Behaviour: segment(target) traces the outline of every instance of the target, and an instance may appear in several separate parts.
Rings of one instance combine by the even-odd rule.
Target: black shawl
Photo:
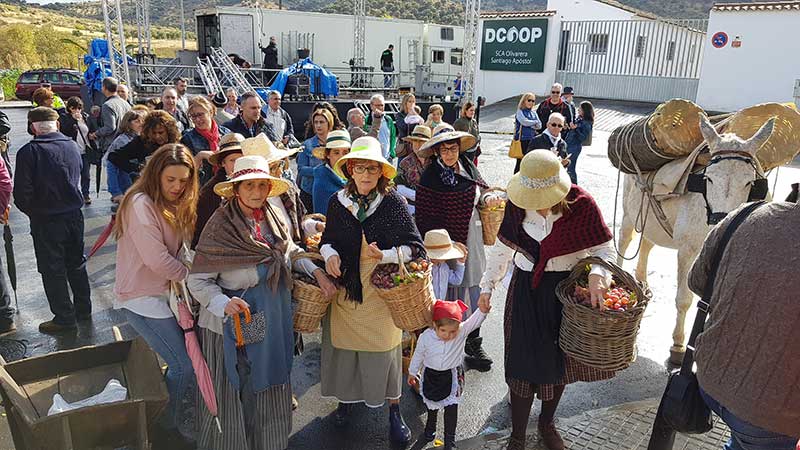
[[[404,245],[410,246],[414,258],[427,257],[422,240],[413,219],[410,215],[402,198],[393,188],[383,199],[375,211],[361,224],[348,209],[344,207],[338,199],[338,195],[334,195],[330,198],[326,220],[326,228],[321,239],[320,246],[330,244],[339,254],[341,260],[342,282],[347,292],[347,298],[360,304],[363,300],[360,270],[361,239],[362,231],[368,243],[376,242],[378,247],[383,250]]]
[[[427,231],[443,228],[447,230],[453,240],[466,244],[470,221],[475,203],[475,185],[485,189],[487,186],[474,164],[462,154],[458,159],[469,176],[465,177],[459,173],[455,174],[456,184],[452,186],[446,185],[442,180],[442,173],[445,169],[439,162],[438,158],[431,162],[423,173],[416,191],[415,214],[420,233],[424,235]]]

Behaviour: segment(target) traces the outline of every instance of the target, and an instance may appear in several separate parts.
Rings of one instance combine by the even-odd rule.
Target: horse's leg
[[[677,275],[677,291],[675,300],[677,312],[676,323],[673,334],[673,344],[670,350],[670,362],[677,365],[681,364],[685,351],[685,323],[688,310],[692,304],[694,296],[688,286],[688,273],[697,253],[686,248],[681,248],[678,252]]]
[[[647,270],[649,254],[653,248],[655,244],[643,235],[640,247],[635,276],[638,281],[645,282],[647,281]]]
[[[635,232],[634,223],[626,217],[628,216],[623,213],[623,218],[619,234],[618,248],[617,265],[622,267],[624,260],[624,256],[628,247],[633,239]]]

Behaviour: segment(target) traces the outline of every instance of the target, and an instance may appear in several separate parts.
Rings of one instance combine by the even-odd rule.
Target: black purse
[[[749,214],[765,203],[756,202],[747,206],[734,216],[724,233],[715,251],[701,299],[698,303],[698,311],[694,322],[681,368],[671,373],[657,412],[649,444],[648,450],[672,449],[675,432],[690,434],[701,434],[710,431],[713,426],[711,411],[700,394],[700,387],[696,375],[693,370],[695,343],[697,336],[703,331],[708,313],[718,267],[728,243],[736,230]]]

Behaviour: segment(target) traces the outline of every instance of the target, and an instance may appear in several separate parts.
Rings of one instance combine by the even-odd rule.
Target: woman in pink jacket
[[[182,281],[188,276],[188,270],[181,258],[184,243],[191,240],[195,223],[198,188],[196,169],[191,152],[181,144],[166,144],[153,153],[139,178],[127,192],[118,209],[115,236],[118,242],[116,261],[115,308],[121,309],[131,325],[168,364],[166,380],[170,398],[162,423],[167,435],[179,439],[182,434],[184,442],[173,442],[172,447],[179,448],[193,439],[192,402],[195,390],[193,369],[185,347],[183,332],[169,306],[170,281]]]

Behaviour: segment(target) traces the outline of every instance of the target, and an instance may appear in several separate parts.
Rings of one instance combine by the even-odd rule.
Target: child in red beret
[[[470,309],[460,300],[454,302],[438,300],[433,305],[433,326],[422,333],[418,339],[417,345],[409,367],[408,383],[413,386],[419,382],[421,395],[428,409],[426,426],[421,441],[429,442],[435,439],[438,409],[444,409],[444,450],[455,449],[455,433],[457,421],[457,407],[463,390],[464,376],[462,365],[465,345],[468,334],[480,326],[490,310],[490,306],[482,306],[462,323],[463,314]]]

